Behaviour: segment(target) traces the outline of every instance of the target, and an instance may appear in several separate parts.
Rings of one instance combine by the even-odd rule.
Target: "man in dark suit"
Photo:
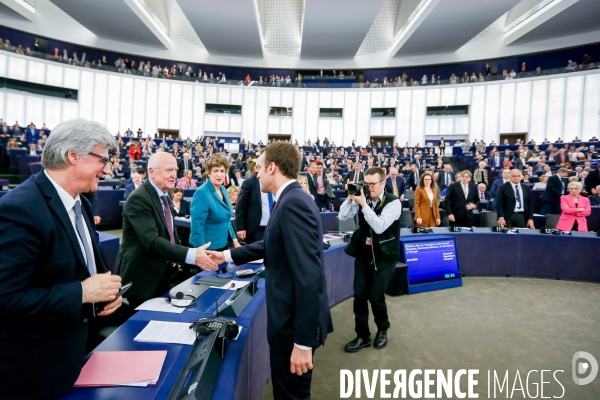
[[[132,192],[142,185],[142,177],[139,173],[135,172],[132,176],[132,182],[126,184],[123,199],[126,200]]]
[[[237,170],[241,172],[244,172],[244,168],[243,153],[240,152],[237,157],[234,164],[235,166],[235,170]]]
[[[193,160],[190,159],[190,154],[186,152],[186,153],[183,154],[183,159],[179,160],[177,163],[178,170],[177,171],[177,178],[179,179],[183,176],[185,171],[188,170],[193,170],[195,167]]]
[[[595,170],[591,171],[585,179],[584,183],[585,189],[588,193],[595,194],[600,194],[597,190],[597,186],[600,185],[600,161],[596,166]]]
[[[348,190],[347,185],[349,183],[356,183],[364,180],[364,172],[360,169],[362,169],[362,166],[360,162],[355,162],[353,165],[353,170],[349,171],[347,175],[344,178],[345,186],[345,190]]]
[[[489,201],[491,198],[490,192],[486,190],[487,186],[483,183],[481,183],[477,185],[478,192],[477,190],[477,195],[480,201]]]
[[[177,164],[175,159],[170,153],[161,152],[153,154],[148,162],[149,179],[129,196],[123,208],[123,230],[121,247],[116,260],[115,269],[128,283],[132,281],[133,285],[126,295],[133,309],[145,300],[162,295],[168,288],[169,280],[175,271],[177,264],[186,264],[195,265],[207,270],[217,270],[217,265],[212,262],[203,250],[210,245],[210,242],[197,249],[181,246],[173,222],[173,213],[167,191],[174,188],[176,181]]]
[[[416,165],[417,164],[412,164],[411,166],[411,170],[409,174],[408,184],[410,192],[411,191],[415,191],[419,183],[420,176],[421,174]]]
[[[496,150],[492,156],[490,157],[489,162],[492,171],[493,171],[498,168],[502,168],[503,156],[502,158],[497,150]]]
[[[589,198],[591,206],[600,206],[600,185],[599,185],[595,187],[597,195],[596,194],[589,196]]]
[[[317,171],[316,174],[312,176],[315,186],[316,191],[315,202],[320,210],[324,209],[327,210],[331,210],[332,201],[335,197],[330,183],[322,161],[319,160],[315,162]]]
[[[271,375],[275,399],[309,399],[311,394],[310,390],[313,364],[313,352],[325,342],[327,335],[333,330],[327,297],[319,210],[311,199],[294,179],[299,174],[300,160],[294,146],[285,142],[276,142],[269,145],[258,159],[259,170],[258,177],[262,183],[262,190],[274,194],[276,202],[271,219],[266,229],[265,240],[223,252],[208,252],[219,263],[231,260],[237,265],[264,258],[266,271],[267,333],[270,350]]]
[[[389,174],[389,175],[386,179],[385,185],[385,189],[386,193],[390,193],[399,198],[401,202],[404,198],[405,184],[403,177],[399,177],[399,171],[395,168],[391,168]]]
[[[551,176],[548,180],[546,188],[542,197],[542,206],[540,214],[544,215],[549,214],[561,214],[562,212],[560,205],[560,197],[566,193],[567,184],[563,179],[567,177],[570,171],[565,168],[560,168],[555,175]]]
[[[450,185],[446,193],[444,201],[444,205],[448,215],[448,218],[452,226],[458,226],[469,227],[473,225],[473,220],[472,218],[473,210],[477,208],[479,204],[479,199],[476,186],[471,181],[471,172],[467,170],[461,172],[460,177],[460,182]]]
[[[490,191],[491,197],[495,198],[496,196],[497,191],[501,185],[502,185],[510,180],[510,169],[506,169],[508,168],[502,170],[502,176],[493,181],[492,187]]]
[[[510,182],[504,183],[497,192],[497,205],[498,225],[502,227],[508,226],[510,228],[522,228],[527,227],[531,229],[535,229],[534,222],[532,216],[532,211],[530,193],[530,188],[521,182],[523,177],[521,171],[517,169],[513,169],[510,173]]]
[[[451,168],[453,167],[449,164],[444,165],[444,171],[439,173],[437,183],[440,190],[442,190],[448,187],[451,182],[455,182],[455,179],[456,171]]]
[[[79,119],[60,123],[53,130],[46,144],[43,162],[45,170],[33,176],[0,199],[0,313],[0,369],[4,375],[0,389],[0,399],[32,399],[58,397],[69,391],[79,375],[84,359],[90,326],[96,324],[95,317],[103,317],[113,313],[122,304],[122,298],[115,299],[121,285],[121,278],[109,272],[95,231],[91,204],[79,194],[98,190],[98,182],[107,172],[108,148],[115,146],[113,135],[99,123]]]
[[[517,170],[523,171],[523,170],[527,164],[526,163],[525,155],[524,153],[520,153],[518,157],[515,159],[514,164],[514,169],[519,169]]]
[[[242,183],[236,206],[235,224],[237,236],[248,244],[263,240],[265,229],[268,223],[273,205],[273,195],[270,193],[265,193],[261,192],[260,181],[255,173],[249,178]]]

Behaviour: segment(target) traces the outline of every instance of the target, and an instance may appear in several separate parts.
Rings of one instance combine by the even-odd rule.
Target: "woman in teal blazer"
[[[239,246],[232,222],[233,211],[224,183],[226,174],[229,169],[229,161],[223,156],[218,154],[210,157],[206,164],[206,172],[207,180],[194,194],[191,204],[191,225],[190,244],[196,248],[210,242],[209,250],[221,250]]]

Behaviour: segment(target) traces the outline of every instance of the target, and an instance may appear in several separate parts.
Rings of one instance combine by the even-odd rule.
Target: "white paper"
[[[262,264],[264,263],[264,259],[258,259],[260,260],[250,261],[249,264]]]
[[[166,302],[164,298],[161,297],[148,300],[140,305],[134,310],[142,310],[163,312],[174,313],[182,313],[186,308],[175,307],[170,304]],[[190,300],[179,300],[173,299],[171,300],[174,304],[181,305],[188,305],[190,302]],[[187,304],[184,303],[187,302]]]
[[[160,321],[151,320],[146,326],[134,339],[134,341],[143,342],[168,343],[175,344],[181,344],[192,345],[196,339],[196,334],[194,330],[189,328],[190,327],[190,323]]]
[[[221,288],[219,289],[235,290],[240,289],[246,286],[251,282],[249,281],[248,281],[231,280],[231,281],[224,285],[218,288]]]

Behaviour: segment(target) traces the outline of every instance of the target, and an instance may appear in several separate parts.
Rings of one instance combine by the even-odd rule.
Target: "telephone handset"
[[[218,332],[217,337],[220,338],[224,338],[231,340],[238,336],[240,326],[235,321],[217,317],[211,318],[201,318],[194,322],[189,328],[192,329],[198,334],[204,335],[208,335],[216,331]]]

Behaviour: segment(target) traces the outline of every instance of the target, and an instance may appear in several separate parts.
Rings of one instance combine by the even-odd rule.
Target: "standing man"
[[[355,258],[354,291],[354,306],[356,338],[346,345],[345,350],[349,352],[357,352],[364,347],[371,346],[368,305],[370,301],[378,331],[375,337],[375,348],[382,349],[387,346],[387,331],[390,327],[385,299],[385,291],[394,272],[399,250],[400,225],[399,220],[402,210],[402,206],[398,198],[390,193],[384,194],[385,180],[385,173],[381,168],[375,167],[365,171],[365,181],[369,186],[369,193],[367,198],[361,190],[360,195],[349,195],[340,208],[339,217],[340,221],[352,218],[357,214],[359,219],[358,228],[354,233],[346,250],[347,254]]]
[[[447,212],[449,220],[452,226],[456,226],[469,227],[473,226],[472,214],[474,209],[478,207],[479,199],[476,186],[471,181],[471,171],[465,170],[460,173],[460,181],[450,186],[447,191],[444,201],[445,208]]]
[[[360,162],[355,162],[353,165],[353,170],[348,172],[348,174],[344,177],[345,185],[345,189],[347,192],[348,188],[348,183],[356,183],[360,181],[364,180],[364,172],[361,171],[362,166]]]
[[[386,193],[390,193],[399,198],[400,201],[404,200],[405,183],[403,177],[399,177],[398,169],[394,168],[390,168],[389,176],[386,180],[385,185]]]
[[[108,150],[116,145],[112,134],[101,124],[80,119],[58,123],[47,140],[42,159],[43,171],[33,176],[0,199],[0,309],[0,369],[4,376],[0,389],[0,399],[30,399],[57,397],[69,391],[79,375],[84,359],[90,326],[94,318],[110,315],[121,305],[123,299],[115,297],[121,286],[121,278],[108,271],[94,226],[91,205],[81,194],[98,191],[98,183],[108,171]],[[102,311],[93,311],[94,302]],[[102,307],[99,303],[109,303]]]
[[[266,227],[268,224],[273,206],[274,198],[272,193],[266,193],[261,191],[261,182],[255,173],[249,178],[242,183],[236,206],[235,223],[237,237],[249,244],[263,240]]]
[[[544,215],[551,214],[556,214],[560,215],[562,212],[560,204],[560,197],[565,194],[567,186],[563,179],[567,177],[569,173],[569,170],[565,168],[560,168],[555,175],[551,176],[548,180],[546,188],[542,197],[542,206],[540,214]]]
[[[210,242],[197,249],[182,246],[174,228],[173,213],[167,191],[175,187],[177,172],[177,161],[170,153],[160,152],[152,155],[148,162],[149,179],[130,195],[123,206],[123,230],[121,247],[116,260],[115,269],[128,281],[134,284],[127,293],[127,297],[133,309],[146,300],[159,296],[169,289],[170,278],[177,270],[177,264],[187,264],[196,265],[205,270],[217,270],[217,265],[203,252],[210,244]]]
[[[186,152],[186,153],[183,154],[183,159],[179,160],[177,163],[178,170],[177,171],[177,178],[180,179],[183,177],[185,171],[192,170],[195,168],[194,164],[192,160],[190,160],[190,154]]]
[[[522,228],[527,227],[531,229],[535,229],[534,222],[532,218],[532,208],[530,205],[530,190],[527,185],[523,185],[521,181],[523,177],[522,172],[518,169],[513,169],[510,173],[510,181],[502,185],[498,191],[496,200],[497,204],[498,225],[502,227],[508,226],[510,228]]]
[[[274,194],[276,203],[271,219],[266,229],[265,240],[223,252],[209,252],[217,263],[233,262],[237,265],[264,258],[266,270],[267,335],[270,348],[271,374],[275,399],[310,399],[313,362],[313,352],[325,342],[328,333],[333,331],[328,302],[324,268],[321,227],[319,212],[311,198],[305,194],[295,179],[300,171],[300,158],[294,146],[285,142],[275,142],[266,147],[258,160],[258,177],[262,184],[262,190]]]
[[[313,177],[316,188],[316,193],[315,200],[317,207],[321,210],[331,210],[332,201],[335,197],[332,190],[331,185],[324,170],[324,166],[323,161],[319,160],[315,163],[317,171]]]
[[[411,166],[411,170],[409,174],[408,184],[409,186],[409,190],[411,191],[415,191],[419,183],[420,176],[420,172],[418,169],[416,164],[412,164]]]
[[[449,183],[455,182],[455,178],[456,172],[455,172],[450,164],[445,164],[444,167],[444,171],[439,173],[438,178],[438,187],[442,190],[446,188],[451,184]]]

